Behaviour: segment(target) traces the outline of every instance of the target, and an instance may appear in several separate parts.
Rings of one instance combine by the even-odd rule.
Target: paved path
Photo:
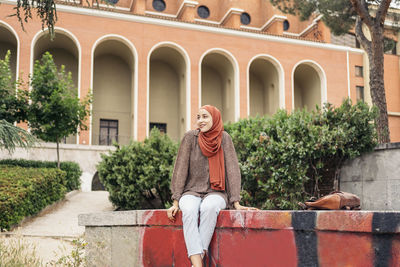
[[[71,241],[78,238],[84,234],[84,227],[78,225],[78,214],[87,213],[109,211],[114,209],[108,198],[108,192],[104,191],[78,192],[67,193],[65,200],[52,209],[23,224],[21,227],[12,231],[10,236],[22,236],[24,240],[35,245],[37,250],[37,255],[41,257],[44,263],[57,259],[62,255],[69,254],[72,248]]]

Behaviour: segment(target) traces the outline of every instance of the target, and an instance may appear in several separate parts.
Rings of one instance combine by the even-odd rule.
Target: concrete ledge
[[[375,151],[381,150],[394,149],[400,149],[400,142],[396,142],[394,143],[390,143],[380,144],[375,147]]]
[[[206,266],[253,266],[380,266],[400,266],[400,212],[346,211],[245,211],[223,210],[219,215],[215,232],[205,262]],[[169,222],[165,210],[133,210],[79,215],[79,224],[86,226],[85,235],[88,242],[87,251],[89,266],[189,266],[182,230],[181,211],[177,215],[176,223]]]
[[[243,229],[280,230],[286,229],[290,231],[294,229],[304,231],[316,230],[321,231],[356,232],[360,232],[370,233],[375,232],[393,234],[400,233],[400,212],[362,211],[248,211],[222,210],[219,215],[216,227],[218,229],[236,228]],[[174,227],[182,227],[182,221],[181,212],[178,213],[176,223],[170,222],[166,215],[166,210],[129,210],[87,214],[79,214],[78,221],[80,226],[129,226],[138,227],[142,226],[151,227],[155,226]],[[300,222],[298,225],[293,226],[293,220],[297,217],[301,217],[305,221],[315,221],[315,226],[310,229],[309,224]],[[379,217],[384,224],[374,229],[372,225],[374,217]],[[397,227],[387,228],[389,222],[398,223]]]

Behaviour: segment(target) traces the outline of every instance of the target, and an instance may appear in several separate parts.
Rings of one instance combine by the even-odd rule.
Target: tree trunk
[[[384,37],[383,32],[383,26],[375,24],[371,30],[371,49],[367,51],[370,67],[369,71],[370,73],[370,91],[373,104],[377,106],[379,110],[379,115],[376,121],[378,137],[378,143],[390,143],[390,136],[388,123],[387,106],[385,93],[384,80],[384,52],[383,41]]]
[[[60,164],[59,151],[59,141],[58,139],[56,143],[57,145],[57,150],[56,148],[57,152],[57,168],[61,169],[60,168]]]

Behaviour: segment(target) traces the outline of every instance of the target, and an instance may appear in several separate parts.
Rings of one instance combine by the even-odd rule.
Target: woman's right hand
[[[170,220],[170,221],[175,222],[176,218],[177,217],[175,217],[177,213],[179,210],[179,206],[178,201],[174,200],[174,202],[172,206],[167,210],[167,215]]]

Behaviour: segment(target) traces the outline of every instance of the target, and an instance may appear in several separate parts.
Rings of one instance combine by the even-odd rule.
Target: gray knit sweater
[[[231,207],[234,201],[240,201],[240,196],[241,176],[236,153],[231,138],[228,133],[224,131],[222,137],[222,147],[224,154],[225,169],[226,189],[224,192],[218,191],[211,189],[209,179],[209,167],[208,158],[202,154],[198,141],[199,130],[191,130],[184,135],[180,146],[175,164],[171,183],[172,199],[175,200],[179,200],[184,195],[189,194],[201,197],[203,198],[209,194],[219,194],[225,199],[227,206]]]

